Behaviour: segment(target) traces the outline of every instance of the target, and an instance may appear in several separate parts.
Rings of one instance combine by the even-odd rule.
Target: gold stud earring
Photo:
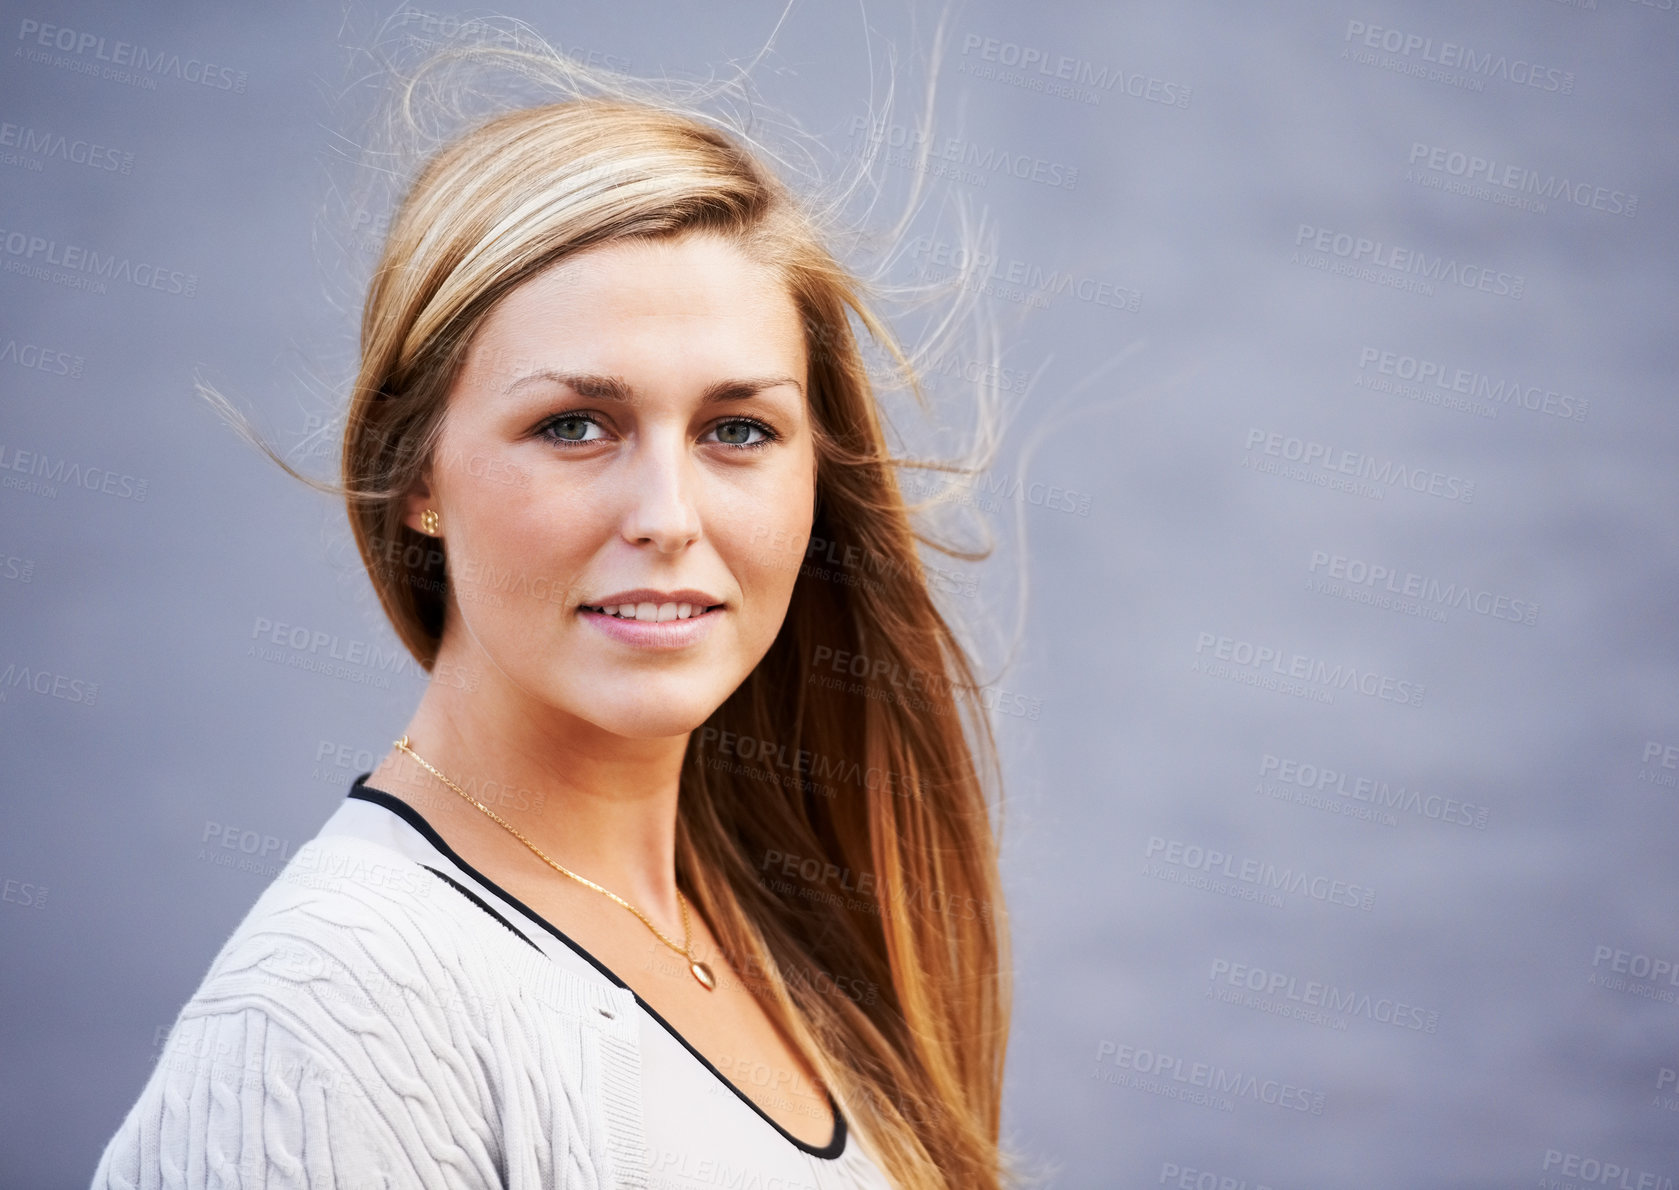
[[[428,508],[422,512],[420,519],[422,528],[427,535],[437,536],[439,527],[439,515],[434,509]]]

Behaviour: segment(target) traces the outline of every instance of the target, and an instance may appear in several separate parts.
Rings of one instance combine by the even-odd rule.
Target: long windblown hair
[[[1009,1180],[998,1137],[1010,1000],[1008,943],[989,790],[1000,769],[973,662],[935,602],[897,470],[862,340],[870,340],[901,377],[913,362],[871,305],[866,286],[826,248],[814,214],[743,140],[688,109],[597,86],[594,93],[488,115],[446,141],[414,175],[392,219],[363,306],[359,364],[344,425],[342,471],[351,528],[384,610],[403,643],[429,672],[436,660],[450,591],[447,547],[402,525],[403,498],[438,442],[446,400],[475,330],[501,297],[548,265],[599,244],[702,233],[722,236],[779,274],[803,321],[810,363],[807,392],[817,454],[815,536],[838,565],[802,569],[781,632],[757,668],[690,739],[680,784],[676,871],[728,956],[873,1146],[893,1183],[908,1190],[997,1188]],[[796,758],[792,782],[722,755],[718,741],[752,741],[752,749]]]

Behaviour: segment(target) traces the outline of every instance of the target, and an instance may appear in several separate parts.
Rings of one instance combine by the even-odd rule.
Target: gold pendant
[[[708,991],[715,989],[716,981],[712,972],[706,964],[697,960],[690,960],[690,971],[698,982]]]

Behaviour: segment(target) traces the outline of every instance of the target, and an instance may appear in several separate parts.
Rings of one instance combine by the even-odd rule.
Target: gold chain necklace
[[[708,991],[715,990],[716,980],[709,966],[695,958],[692,952],[690,925],[686,900],[678,887],[677,893],[684,931],[683,943],[679,946],[664,935],[645,914],[617,894],[561,865],[543,852],[522,833],[443,774],[413,750],[406,734],[394,742],[395,746],[408,754],[440,780],[516,837],[537,856],[562,874],[606,896],[631,912],[664,944],[688,960],[690,974]]]

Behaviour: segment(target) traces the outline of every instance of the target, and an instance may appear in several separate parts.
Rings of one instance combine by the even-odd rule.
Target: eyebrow
[[[597,374],[563,372],[545,369],[520,376],[506,386],[502,395],[508,395],[529,383],[543,380],[568,386],[582,396],[597,399],[633,403],[637,397],[634,388],[619,377]],[[765,389],[790,384],[803,395],[803,385],[795,378],[783,376],[768,376],[719,380],[707,386],[701,396],[701,405],[723,401],[748,399]]]

